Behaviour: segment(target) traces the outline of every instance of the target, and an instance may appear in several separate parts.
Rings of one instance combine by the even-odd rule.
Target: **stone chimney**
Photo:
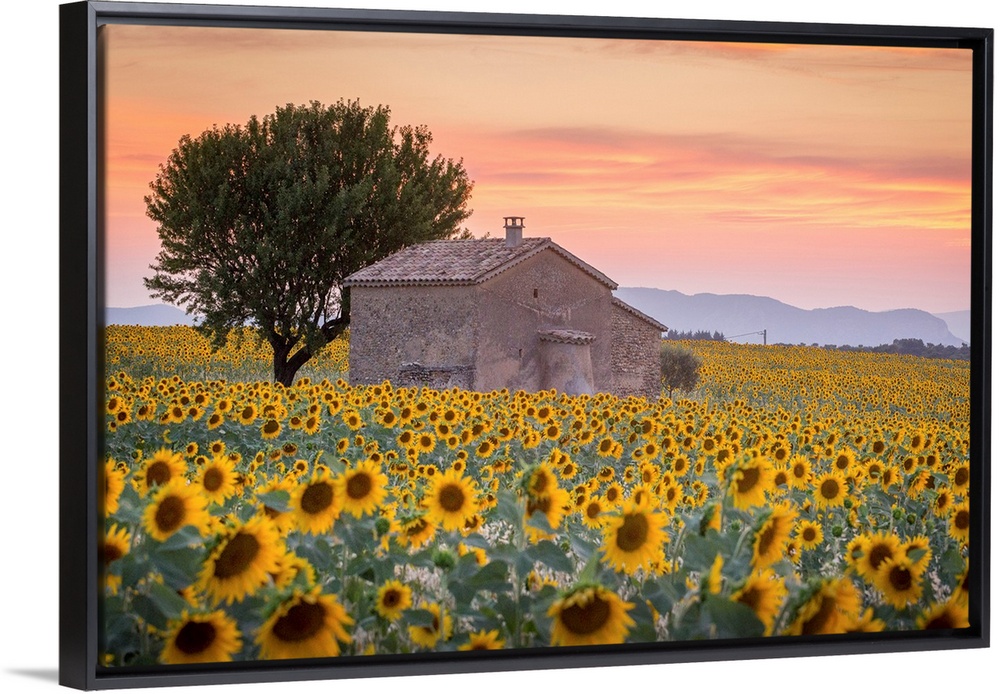
[[[505,222],[506,241],[505,244],[508,247],[518,247],[522,242],[522,236],[524,217],[517,217],[512,216],[504,218]]]

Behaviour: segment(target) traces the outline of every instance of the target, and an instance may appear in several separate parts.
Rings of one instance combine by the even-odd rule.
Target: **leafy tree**
[[[473,188],[462,163],[428,153],[432,137],[426,126],[391,127],[388,107],[362,107],[357,101],[340,101],[334,105],[288,105],[259,120],[255,115],[244,125],[215,126],[197,137],[183,136],[151,184],[152,193],[145,198],[148,216],[156,222],[161,248],[145,285],[152,294],[201,317],[199,327],[219,349],[232,328],[254,325],[273,347],[273,379],[289,386],[299,368],[324,346],[347,329],[350,319],[350,298],[342,283],[348,275],[412,243],[469,234],[459,226],[472,213],[466,206]]]
[[[684,393],[693,389],[697,385],[700,375],[701,360],[694,353],[679,346],[663,342],[660,348],[660,370],[663,383],[668,392],[668,397],[672,397],[673,390],[677,389]]]

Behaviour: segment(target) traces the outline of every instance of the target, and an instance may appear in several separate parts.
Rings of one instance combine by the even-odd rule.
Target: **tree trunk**
[[[312,354],[308,347],[304,346],[296,352],[289,358],[289,354],[298,342],[298,339],[290,340],[282,337],[273,332],[268,336],[274,352],[273,363],[273,374],[274,380],[287,387],[291,386],[299,369],[311,358]]]

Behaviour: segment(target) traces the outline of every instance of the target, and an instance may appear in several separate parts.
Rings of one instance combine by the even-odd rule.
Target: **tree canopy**
[[[357,101],[340,101],[333,105],[289,105],[259,119],[255,115],[244,125],[215,126],[195,138],[184,135],[150,186],[153,192],[145,198],[148,216],[156,222],[161,249],[144,286],[155,296],[201,317],[199,327],[220,348],[232,328],[254,324],[274,349],[274,379],[290,386],[296,372],[319,349],[345,331],[350,322],[350,298],[342,283],[348,275],[412,243],[469,234],[459,226],[472,212],[466,207],[473,187],[461,162],[430,155],[431,134],[426,126],[391,126],[388,107],[362,107]]]

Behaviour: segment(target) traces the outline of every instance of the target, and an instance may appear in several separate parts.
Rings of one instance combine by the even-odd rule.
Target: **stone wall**
[[[471,387],[476,345],[476,320],[472,286],[447,286],[365,287],[352,287],[351,335],[350,340],[350,381],[354,384],[375,384],[387,379],[395,383],[403,369],[404,378],[416,378],[419,371],[407,370],[407,365],[417,365],[434,370],[433,380],[440,381],[450,369],[449,379],[459,378]],[[423,375],[431,378],[431,371]]]
[[[618,396],[639,395],[652,399],[659,398],[661,391],[661,385],[659,365],[659,352],[661,341],[661,333],[659,329],[615,304],[611,313],[612,328],[615,338],[611,353],[612,386],[610,392]]]
[[[594,385],[597,391],[607,391],[611,382],[609,359],[612,338],[608,318],[612,303],[611,289],[554,251],[545,250],[477,286],[479,338],[476,360],[475,389],[485,391],[502,388],[536,391],[543,388],[543,367],[539,330],[562,329],[584,331],[596,335],[590,350],[592,360]]]

